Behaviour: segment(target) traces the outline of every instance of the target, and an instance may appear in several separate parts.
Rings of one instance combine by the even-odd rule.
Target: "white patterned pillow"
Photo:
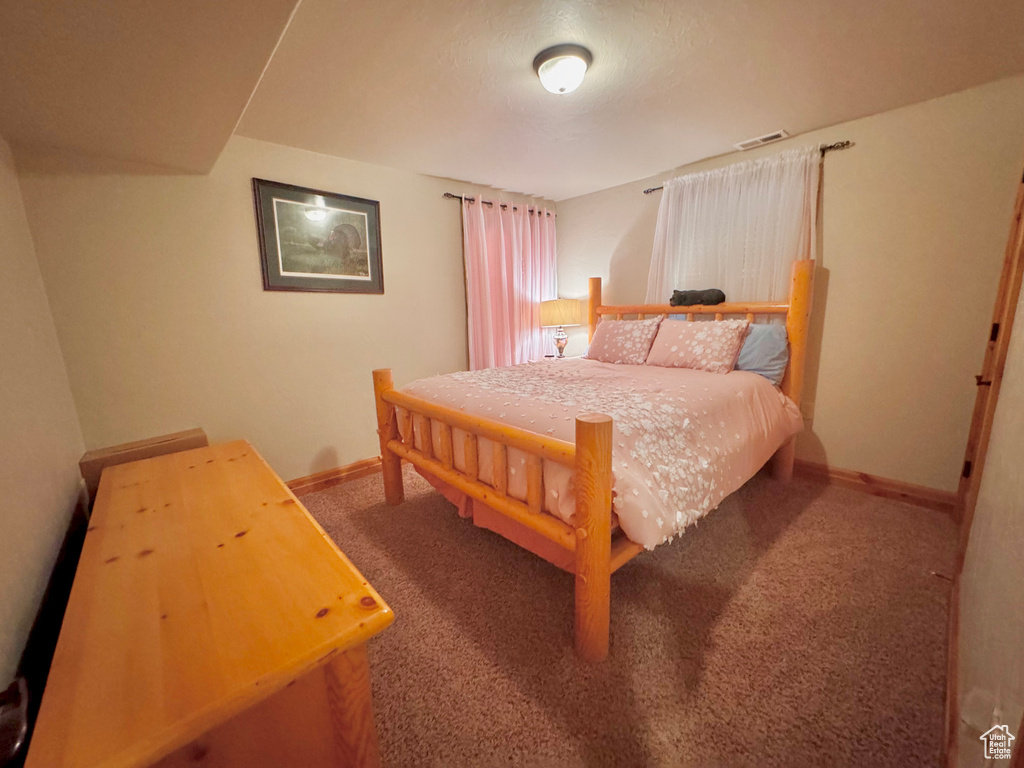
[[[748,320],[674,322],[662,324],[646,360],[647,365],[687,368],[715,373],[728,373],[733,370],[749,325]]]
[[[585,357],[609,363],[640,365],[644,363],[663,317],[659,316],[653,319],[628,321],[620,320],[603,320],[599,323]]]

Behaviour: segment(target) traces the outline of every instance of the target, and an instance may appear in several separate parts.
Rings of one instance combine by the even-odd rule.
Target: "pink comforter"
[[[789,437],[803,429],[798,407],[766,379],[754,373],[735,371],[726,375],[642,365],[618,365],[583,359],[565,359],[437,376],[413,382],[403,391],[441,404],[574,443],[575,418],[578,413],[599,412],[613,417],[613,509],[626,536],[649,549],[666,541],[716,507],[722,499],[745,483]],[[571,469],[551,462],[544,462],[545,509],[571,525],[575,502]],[[516,498],[526,499],[526,455],[515,449],[508,449],[508,493]],[[479,440],[479,469],[483,482],[493,482],[490,440]],[[457,429],[453,462],[459,470],[465,467]],[[440,434],[435,430],[432,441],[437,452]]]

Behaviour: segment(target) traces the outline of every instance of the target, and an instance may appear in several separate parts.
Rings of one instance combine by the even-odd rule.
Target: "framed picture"
[[[384,294],[378,201],[315,190],[277,182],[254,178],[253,182],[264,290],[364,293]]]

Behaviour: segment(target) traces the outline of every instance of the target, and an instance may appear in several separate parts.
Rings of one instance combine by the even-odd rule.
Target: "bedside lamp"
[[[577,326],[581,324],[582,320],[581,301],[573,299],[554,299],[540,302],[540,310],[541,326],[546,327],[558,327],[554,337],[558,358],[564,358],[564,350],[568,337],[564,330],[564,326]]]

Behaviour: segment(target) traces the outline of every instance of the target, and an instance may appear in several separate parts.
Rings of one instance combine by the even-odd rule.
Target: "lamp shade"
[[[582,321],[581,301],[573,299],[554,299],[540,302],[540,309],[541,325],[546,327],[553,326],[573,326],[580,325]]]

